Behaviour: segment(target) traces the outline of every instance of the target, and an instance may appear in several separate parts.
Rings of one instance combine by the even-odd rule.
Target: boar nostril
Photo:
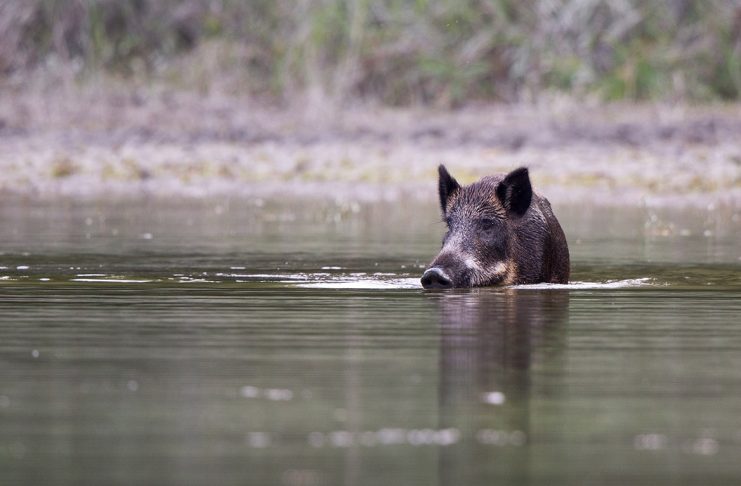
[[[446,275],[442,269],[438,268],[430,268],[424,272],[420,282],[425,289],[436,289],[434,288],[443,289],[452,288],[453,284],[450,278]]]

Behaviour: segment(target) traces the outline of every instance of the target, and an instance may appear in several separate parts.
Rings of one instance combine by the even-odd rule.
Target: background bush
[[[523,101],[535,99],[545,91],[563,91],[577,96],[596,94],[607,100],[713,100],[738,100],[741,95],[741,4],[734,0],[251,0],[0,0],[0,79],[21,79],[43,69],[69,69],[80,79],[99,74],[162,80],[177,85],[207,90],[217,87],[283,102],[311,92],[336,101],[362,100],[394,105],[421,104],[452,106],[479,100]]]

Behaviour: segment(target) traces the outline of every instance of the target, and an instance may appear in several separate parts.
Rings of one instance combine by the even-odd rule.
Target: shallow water
[[[733,484],[741,478],[741,222],[734,208],[666,209],[555,208],[569,239],[575,284],[425,293],[417,282],[423,266],[435,255],[442,232],[435,206],[295,203],[255,202],[216,202],[58,205],[4,204],[0,211],[0,484],[402,484],[406,485],[561,484]]]

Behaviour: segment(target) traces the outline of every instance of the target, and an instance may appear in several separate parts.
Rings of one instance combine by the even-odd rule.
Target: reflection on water
[[[435,207],[359,207],[342,204],[291,206],[249,201],[174,205],[0,206],[0,484],[403,484],[407,485],[490,484],[734,484],[741,473],[737,458],[741,452],[741,298],[740,222],[733,208],[678,210],[556,208],[572,246],[574,285],[425,292],[417,284],[421,270],[436,252],[442,230]]]
[[[494,291],[483,289],[459,294],[453,293],[440,295],[440,344],[439,387],[440,421],[446,426],[456,426],[467,439],[459,447],[446,449],[442,452],[440,466],[440,484],[486,484],[495,479],[528,480],[531,465],[527,443],[534,434],[531,425],[531,367],[547,368],[551,377],[563,372],[557,358],[562,354],[566,319],[568,315],[569,295],[566,291],[527,292],[515,290]],[[503,448],[507,461],[486,461],[492,447]]]

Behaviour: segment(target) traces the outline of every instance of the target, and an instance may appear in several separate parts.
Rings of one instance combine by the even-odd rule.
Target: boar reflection
[[[566,291],[509,289],[499,290],[484,289],[436,296],[440,305],[440,396],[441,428],[449,427],[458,428],[465,439],[458,447],[445,450],[441,458],[440,477],[442,484],[470,484],[480,480],[527,478],[530,469],[529,446],[532,440],[531,396],[546,396],[557,391],[565,321],[568,314],[569,295]],[[497,457],[496,461],[487,459]]]

